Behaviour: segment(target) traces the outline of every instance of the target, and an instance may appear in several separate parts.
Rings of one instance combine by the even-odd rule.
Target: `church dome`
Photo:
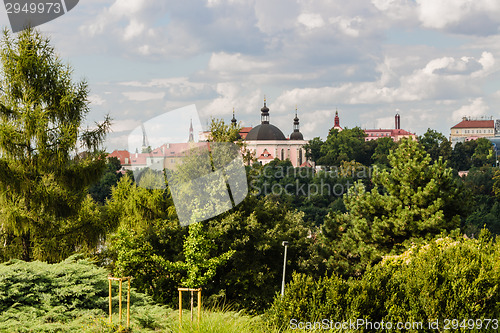
[[[303,140],[303,135],[302,133],[298,131],[293,131],[295,132],[292,132],[290,136],[290,140]]]
[[[257,126],[252,129],[246,136],[245,140],[249,141],[260,140],[286,140],[285,136],[280,129],[273,125],[264,123]]]
[[[261,109],[261,124],[253,128],[246,136],[245,140],[249,141],[262,140],[286,140],[285,136],[279,128],[269,123],[269,109],[266,105],[266,99],[264,99],[264,105]]]

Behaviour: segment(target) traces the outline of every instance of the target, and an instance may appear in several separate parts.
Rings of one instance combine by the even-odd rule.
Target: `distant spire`
[[[235,126],[236,126],[237,121],[235,117],[235,111],[233,106],[233,116],[231,120],[232,125]]]
[[[141,123],[141,127],[143,136],[143,141],[141,149],[141,153],[148,153],[150,149],[149,144],[147,137],[145,128],[143,123]]]
[[[190,125],[189,134],[189,138],[188,142],[194,142],[193,127],[192,123],[192,119],[190,119]]]
[[[293,131],[290,136],[290,140],[303,140],[303,136],[301,132],[300,134],[299,127],[299,119],[297,113],[297,107],[296,105],[295,113],[295,117],[293,120]]]
[[[297,107],[296,105],[295,113],[294,124],[293,122],[294,126],[293,125],[294,132],[299,132],[299,119],[297,115]]]
[[[262,109],[261,107],[261,124],[269,124],[269,108],[267,108],[266,103],[266,99],[264,95],[264,105]]]
[[[339,127],[340,129],[340,119],[338,115],[338,110],[336,109],[335,117],[334,122],[334,128]]]

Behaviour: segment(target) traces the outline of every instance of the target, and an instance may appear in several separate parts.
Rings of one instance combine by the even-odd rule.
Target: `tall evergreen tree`
[[[348,213],[332,216],[325,221],[324,232],[333,246],[337,248],[335,255],[340,263],[342,273],[360,274],[367,265],[379,261],[382,256],[403,248],[405,241],[418,238],[426,238],[440,233],[445,230],[451,230],[460,227],[459,189],[456,185],[452,172],[441,159],[431,164],[431,158],[419,143],[411,140],[405,140],[388,156],[392,169],[380,171],[375,170],[373,180],[374,187],[369,193],[360,181],[343,197]]]
[[[88,87],[84,81],[74,83],[71,78],[72,70],[58,58],[49,40],[35,30],[27,29],[14,37],[5,29],[1,42],[0,61],[0,224],[3,257],[19,257],[27,261],[34,259],[57,260],[68,254],[78,245],[92,237],[95,242],[97,235],[95,212],[91,200],[85,200],[88,185],[99,178],[105,165],[105,158],[97,149],[104,139],[110,123],[108,117],[94,129],[81,130],[83,123],[88,112]],[[83,150],[78,150],[80,143]]]

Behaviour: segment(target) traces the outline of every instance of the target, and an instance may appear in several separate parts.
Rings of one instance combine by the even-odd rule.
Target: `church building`
[[[264,105],[261,109],[261,124],[252,128],[248,131],[249,128],[243,128],[240,134],[247,146],[247,150],[251,152],[258,162],[264,165],[276,158],[280,160],[285,160],[289,159],[294,167],[304,166],[311,166],[308,162],[305,156],[305,150],[303,147],[308,141],[303,139],[303,135],[300,131],[299,126],[299,119],[296,111],[293,120],[293,131],[287,139],[282,131],[277,127],[270,123],[270,118],[269,109],[266,105],[266,101],[264,98]],[[237,123],[233,113],[232,123]]]

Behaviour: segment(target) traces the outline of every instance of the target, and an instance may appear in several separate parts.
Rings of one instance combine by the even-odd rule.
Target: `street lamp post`
[[[281,292],[281,297],[285,296],[284,295],[285,281],[286,261],[287,251],[288,241],[283,241],[282,244],[285,248],[284,252],[284,256],[283,273],[282,283]]]

